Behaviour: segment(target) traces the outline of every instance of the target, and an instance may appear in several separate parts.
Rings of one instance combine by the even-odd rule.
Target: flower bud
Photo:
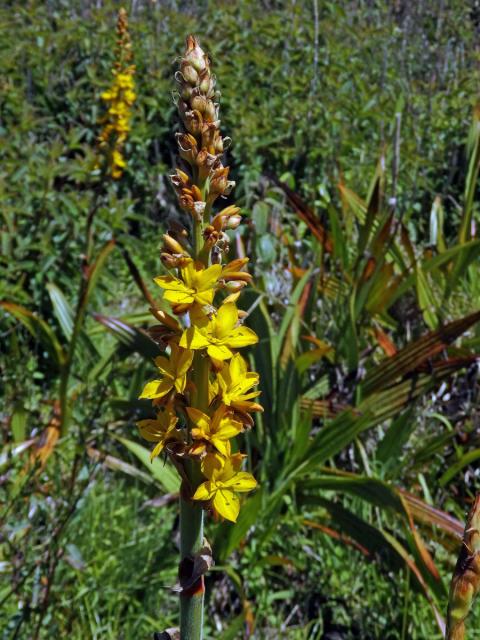
[[[181,244],[168,234],[164,234],[163,237],[165,247],[171,252],[178,254],[184,254],[184,249]]]
[[[205,111],[207,107],[207,101],[205,97],[201,95],[197,95],[192,98],[191,102],[191,106],[192,110],[198,110],[202,115]]]
[[[179,266],[179,258],[170,254],[171,253],[162,252],[160,256],[162,263],[164,264],[167,269],[176,268]]]
[[[227,228],[231,230],[233,230],[237,228],[241,223],[242,219],[242,217],[238,215],[234,215],[229,217],[227,223]]]
[[[230,281],[225,283],[225,289],[231,293],[235,293],[240,291],[247,286],[247,282],[237,281]],[[239,318],[240,316],[240,310],[239,312]]]
[[[227,272],[223,274],[224,281],[242,281],[247,283],[251,282],[252,278],[253,278],[251,274],[247,272],[240,271],[238,272]]]
[[[184,123],[186,128],[188,132],[194,135],[198,135],[202,133],[203,129],[203,118],[201,113],[197,110],[193,110],[185,112]]]
[[[193,87],[187,84],[184,84],[181,89],[180,91],[180,95],[184,102],[185,100],[187,103],[190,99],[193,93]]]
[[[209,98],[213,97],[215,81],[213,77],[210,73],[208,69],[206,69],[200,74],[199,83],[199,88],[202,93]]]
[[[208,58],[204,52],[199,45],[195,37],[189,34],[186,41],[186,51],[184,59],[184,63],[188,63],[192,65],[197,72],[201,72],[208,67]]]
[[[186,82],[193,86],[196,86],[199,80],[199,75],[196,69],[189,63],[184,61],[181,65],[180,69],[183,76]]]
[[[216,119],[216,110],[215,105],[212,100],[208,100],[205,105],[204,112],[204,117],[206,121],[210,122]],[[221,141],[221,136],[220,139]]]

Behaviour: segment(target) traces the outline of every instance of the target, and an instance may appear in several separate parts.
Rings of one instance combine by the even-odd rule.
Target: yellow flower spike
[[[191,434],[195,441],[204,441],[202,442],[194,442],[193,448],[194,454],[202,453],[205,449],[205,443],[209,443],[219,451],[222,455],[227,456],[230,454],[230,446],[229,439],[234,437],[243,431],[243,425],[239,422],[233,419],[227,412],[226,407],[222,406],[215,411],[212,417],[193,407],[187,407],[186,410],[191,422],[195,425],[191,430]]]
[[[159,356],[155,359],[155,363],[159,370],[162,374],[164,378],[154,380],[146,384],[140,396],[141,399],[149,399],[153,400],[163,397],[173,389],[182,394],[185,389],[187,380],[187,373],[192,363],[194,355],[192,351],[180,348],[174,343],[170,343],[171,353],[170,358]]]
[[[232,349],[248,346],[258,342],[258,336],[250,329],[238,324],[238,311],[234,303],[229,303],[221,306],[216,315],[210,320],[197,315],[191,317],[192,325],[183,333],[179,343],[182,347],[195,350],[206,348],[209,356],[214,359],[222,361],[230,359],[233,355]]]
[[[104,157],[105,168],[114,180],[119,179],[123,174],[126,164],[122,151],[125,142],[130,129],[131,108],[136,100],[135,86],[133,76],[135,72],[135,66],[131,64],[132,56],[131,43],[128,28],[127,15],[125,9],[120,9],[118,16],[117,29],[118,38],[117,43],[115,68],[112,72],[113,78],[111,87],[100,95],[107,109],[100,122],[103,128],[98,138],[99,148]]]
[[[150,458],[152,460],[161,453],[167,443],[177,441],[180,439],[179,433],[176,427],[178,419],[174,413],[166,409],[158,413],[156,419],[148,419],[140,421],[137,423],[141,436],[148,441],[157,443],[151,453]]]
[[[250,401],[260,395],[260,391],[250,391],[250,389],[259,384],[259,374],[247,371],[247,364],[240,354],[235,354],[229,363],[224,365],[221,371],[216,375],[223,404],[235,410],[246,412],[263,410],[261,406]]]
[[[192,259],[185,266],[180,269],[181,279],[170,276],[160,276],[154,279],[155,283],[165,290],[164,299],[174,304],[189,305],[196,303],[202,306],[211,304],[213,300],[216,286],[222,270],[221,265],[213,265],[207,268],[202,265],[196,265]]]
[[[202,462],[202,473],[208,479],[198,487],[193,497],[194,500],[210,501],[214,510],[221,516],[229,521],[236,522],[240,508],[240,501],[236,493],[252,491],[258,485],[252,474],[238,470],[239,456],[228,457],[223,459],[215,454],[208,454]]]

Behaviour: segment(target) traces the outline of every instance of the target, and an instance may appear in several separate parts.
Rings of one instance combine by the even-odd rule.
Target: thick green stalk
[[[204,589],[203,576],[193,586],[180,594],[180,640],[203,640],[203,617]],[[180,541],[181,559],[189,558],[199,552],[203,545],[203,511],[201,507],[193,504],[190,501],[180,498]]]
[[[202,508],[181,495],[180,502],[180,546],[181,558],[180,573],[183,574],[182,567],[186,567],[185,561],[197,554],[203,546],[203,525],[204,513]],[[183,591],[180,596],[180,640],[202,640],[203,633],[204,581],[202,575],[191,587]],[[195,388],[192,400],[192,405],[204,411],[208,408],[208,389],[209,361],[197,351],[194,356],[193,367],[193,381]],[[201,473],[197,462],[188,461],[187,474],[193,491],[201,481]],[[198,256],[202,246],[202,223],[195,221],[194,226],[194,247],[195,255]]]

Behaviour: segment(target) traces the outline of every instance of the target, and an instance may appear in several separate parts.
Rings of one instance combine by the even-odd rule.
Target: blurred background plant
[[[244,443],[262,488],[245,503],[237,525],[210,525],[217,565],[207,584],[207,638],[438,638],[466,511],[478,486],[479,433],[478,429],[479,271],[477,180],[480,151],[477,103],[480,14],[475,2],[296,2],[182,3],[138,0],[127,7],[135,56],[137,101],[124,150],[128,163],[121,180],[104,182],[99,194],[94,168],[102,94],[109,85],[114,59],[114,31],[119,2],[33,1],[3,4],[0,13],[2,31],[0,108],[1,292],[2,449],[0,455],[0,617],[2,638],[138,638],[176,624],[176,596],[168,591],[175,584],[176,482],[168,466],[150,463],[133,424],[147,411],[138,397],[158,349],[144,331],[150,315],[131,312],[149,304],[154,290],[145,274],[160,273],[160,231],[177,216],[174,194],[163,177],[174,160],[170,71],[186,34],[195,30],[213,56],[222,82],[223,127],[236,133],[229,159],[247,221],[235,252],[255,256],[257,289],[245,299],[250,325],[261,337],[250,364],[261,374],[265,413]],[[62,430],[60,382],[74,332],[77,345],[68,380],[68,430]],[[85,249],[85,227],[95,200],[90,252]]]

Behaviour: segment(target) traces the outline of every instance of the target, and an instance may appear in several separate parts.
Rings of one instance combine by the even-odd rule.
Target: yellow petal
[[[236,354],[232,359],[230,366],[230,373],[233,380],[241,379],[247,372],[247,364],[243,357],[240,354]]]
[[[201,484],[197,489],[193,497],[194,500],[207,500],[211,498],[215,491],[215,487],[212,482],[208,481]]]
[[[155,364],[162,374],[171,378],[173,378],[171,364],[169,359],[163,356],[159,356],[154,359]]]
[[[237,492],[247,492],[253,490],[257,486],[257,482],[253,475],[247,472],[237,472],[231,479],[224,482],[224,485],[228,487]]]
[[[225,345],[221,345],[209,344],[207,351],[209,356],[215,360],[219,360],[221,361],[229,359],[233,354],[231,350]]]
[[[184,331],[180,340],[179,345],[184,348],[191,349],[201,349],[209,346],[209,340],[199,331],[197,327],[193,326]]]
[[[240,502],[238,497],[230,489],[221,489],[216,491],[213,500],[213,505],[215,509],[221,516],[230,521],[236,522],[240,508]]]
[[[218,264],[215,264],[200,272],[200,276],[197,276],[197,281],[198,283],[197,288],[203,290],[208,288],[212,288],[217,281],[221,274],[222,270],[222,266]]]
[[[209,289],[204,291],[198,292],[194,295],[194,298],[197,303],[201,305],[210,305],[212,304],[215,293],[214,289]]]
[[[167,289],[164,294],[163,298],[168,301],[175,304],[192,304],[195,300],[194,296],[189,290],[185,288],[186,289],[179,289],[173,290]]]
[[[225,463],[225,459],[221,456],[214,453],[210,453],[202,460],[201,469],[202,473],[210,480],[214,479],[222,470]]]
[[[161,380],[154,380],[146,384],[139,398],[142,399],[155,399],[160,398],[166,395],[172,388],[172,381],[167,379]]]
[[[208,434],[210,431],[210,417],[198,409],[193,407],[186,407],[187,414],[192,422],[194,424],[204,433]]]
[[[218,338],[223,338],[229,335],[238,321],[238,311],[235,304],[229,303],[221,306],[218,311],[216,319],[216,334]]]
[[[217,436],[213,436],[210,440],[211,444],[224,456],[227,457],[230,452],[230,444],[228,440],[224,440]],[[193,429],[192,432],[193,434]]]
[[[224,440],[227,440],[234,437],[240,433],[243,429],[241,423],[230,418],[225,418],[227,419],[222,420],[219,427],[215,432],[215,436]]]
[[[186,374],[192,364],[194,353],[187,349],[182,351],[179,355],[176,368],[177,376],[182,376]]]
[[[227,346],[234,348],[238,348],[248,346],[254,344],[258,342],[258,336],[250,329],[246,327],[241,326],[233,329],[229,336],[224,341]]]
[[[150,455],[150,459],[151,461],[160,454],[164,447],[164,442],[163,440],[159,442],[158,443],[152,451]]]

